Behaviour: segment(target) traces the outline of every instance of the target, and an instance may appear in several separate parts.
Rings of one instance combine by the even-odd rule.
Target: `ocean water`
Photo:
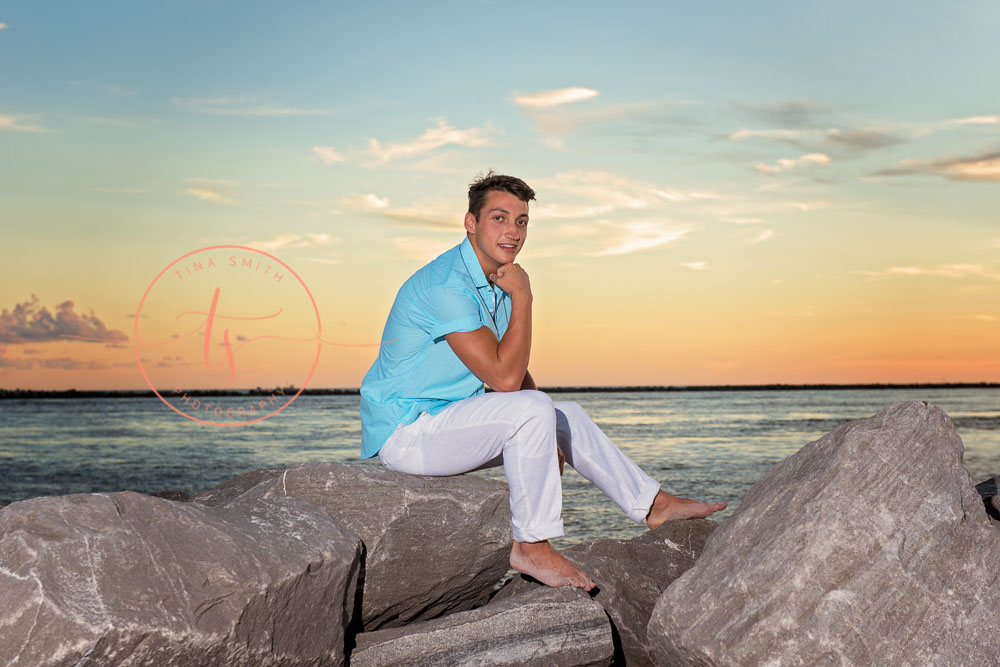
[[[353,395],[330,396],[302,396],[277,416],[246,427],[224,428],[203,425],[177,415],[155,398],[16,399],[0,401],[0,505],[42,495],[130,490],[144,492],[178,490],[193,494],[246,471],[309,461],[359,462],[360,437],[359,396]],[[554,400],[574,400],[584,407],[610,438],[670,493],[708,500],[728,500],[731,506],[717,516],[730,515],[752,484],[777,462],[844,423],[873,415],[887,404],[905,400],[927,400],[949,413],[966,447],[964,461],[975,483],[1000,473],[1000,388],[946,389],[757,390],[664,392],[660,391],[552,393]],[[553,542],[560,546],[607,537],[628,538],[643,531],[588,482],[568,467],[563,478],[563,517],[567,536]],[[503,480],[501,468],[474,473]]]

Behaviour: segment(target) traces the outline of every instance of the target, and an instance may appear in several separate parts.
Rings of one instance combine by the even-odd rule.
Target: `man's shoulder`
[[[447,250],[419,269],[404,282],[403,289],[413,289],[419,291],[424,291],[434,287],[443,286],[466,287],[473,284],[462,259],[460,243]]]

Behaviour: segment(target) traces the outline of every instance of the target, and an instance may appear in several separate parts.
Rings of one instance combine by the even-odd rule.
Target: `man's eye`
[[[522,226],[526,226],[528,223],[528,221],[526,220],[519,220],[517,224],[518,224]]]
[[[502,221],[503,217],[502,215],[495,215],[494,218],[494,220],[498,221]]]

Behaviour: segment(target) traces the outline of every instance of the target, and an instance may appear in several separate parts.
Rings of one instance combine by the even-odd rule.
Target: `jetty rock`
[[[455,613],[446,617],[358,635],[357,644],[350,657],[352,667],[400,667],[424,665],[472,666],[521,665],[564,667],[613,664],[614,650],[611,627],[605,611],[582,590],[569,587],[553,588],[544,587],[499,601],[493,601],[481,608]]]
[[[701,553],[707,538],[719,524],[707,518],[669,521],[632,539],[604,539],[575,545],[560,552],[589,575],[597,586],[592,598],[602,606],[611,619],[616,648],[615,663],[638,666],[654,664],[646,645],[646,628],[655,605],[665,589],[692,566]],[[526,591],[541,590],[544,586],[532,578],[517,574],[498,592],[488,607],[499,601],[522,596]]]
[[[508,485],[471,474],[451,477],[416,476],[387,470],[384,466],[369,464],[307,463],[283,469],[273,468],[248,473],[195,496],[194,501],[211,505],[231,502],[249,489],[265,486],[274,494],[309,500],[351,531],[360,536],[365,548],[360,579],[361,627],[365,631],[399,626],[481,606],[488,601],[496,584],[508,571],[512,536]]]
[[[362,546],[359,538],[311,503],[258,490],[232,504],[213,508],[126,492],[45,497],[13,503],[0,510],[0,664],[33,667],[53,665],[143,665],[176,666],[340,665],[345,663],[346,630],[353,618]]]
[[[657,602],[646,632],[657,665],[783,665],[787,664],[898,665],[1000,665],[1000,576],[1000,528],[992,522],[962,462],[963,446],[948,416],[939,409],[922,401],[890,405],[873,417],[846,424],[775,465],[747,494],[737,511],[713,532],[694,566],[670,585]]]

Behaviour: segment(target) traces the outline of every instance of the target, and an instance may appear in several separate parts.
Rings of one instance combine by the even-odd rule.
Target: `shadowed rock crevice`
[[[706,540],[717,524],[708,518],[667,522],[634,538],[627,540],[606,539],[575,545],[561,552],[590,576],[599,588],[592,592],[594,599],[607,611],[618,637],[622,657],[616,660],[616,664],[649,665],[652,661],[646,649],[646,626],[658,598],[668,586],[694,564]],[[503,600],[532,589],[542,587],[540,583],[523,575],[516,575],[496,595],[493,600]]]
[[[397,626],[485,605],[496,582],[507,572],[511,539],[509,493],[506,484],[473,475],[449,477],[425,477],[393,472],[383,467],[364,464],[309,463],[284,469],[265,469],[237,477],[195,497],[194,501],[210,504],[226,502],[261,484],[273,493],[309,500],[361,538],[365,548],[361,621],[364,631]]]
[[[976,489],[983,501],[988,515],[995,521],[1000,521],[1000,491],[998,491],[998,485],[1000,485],[1000,476],[995,476],[976,485]]]

